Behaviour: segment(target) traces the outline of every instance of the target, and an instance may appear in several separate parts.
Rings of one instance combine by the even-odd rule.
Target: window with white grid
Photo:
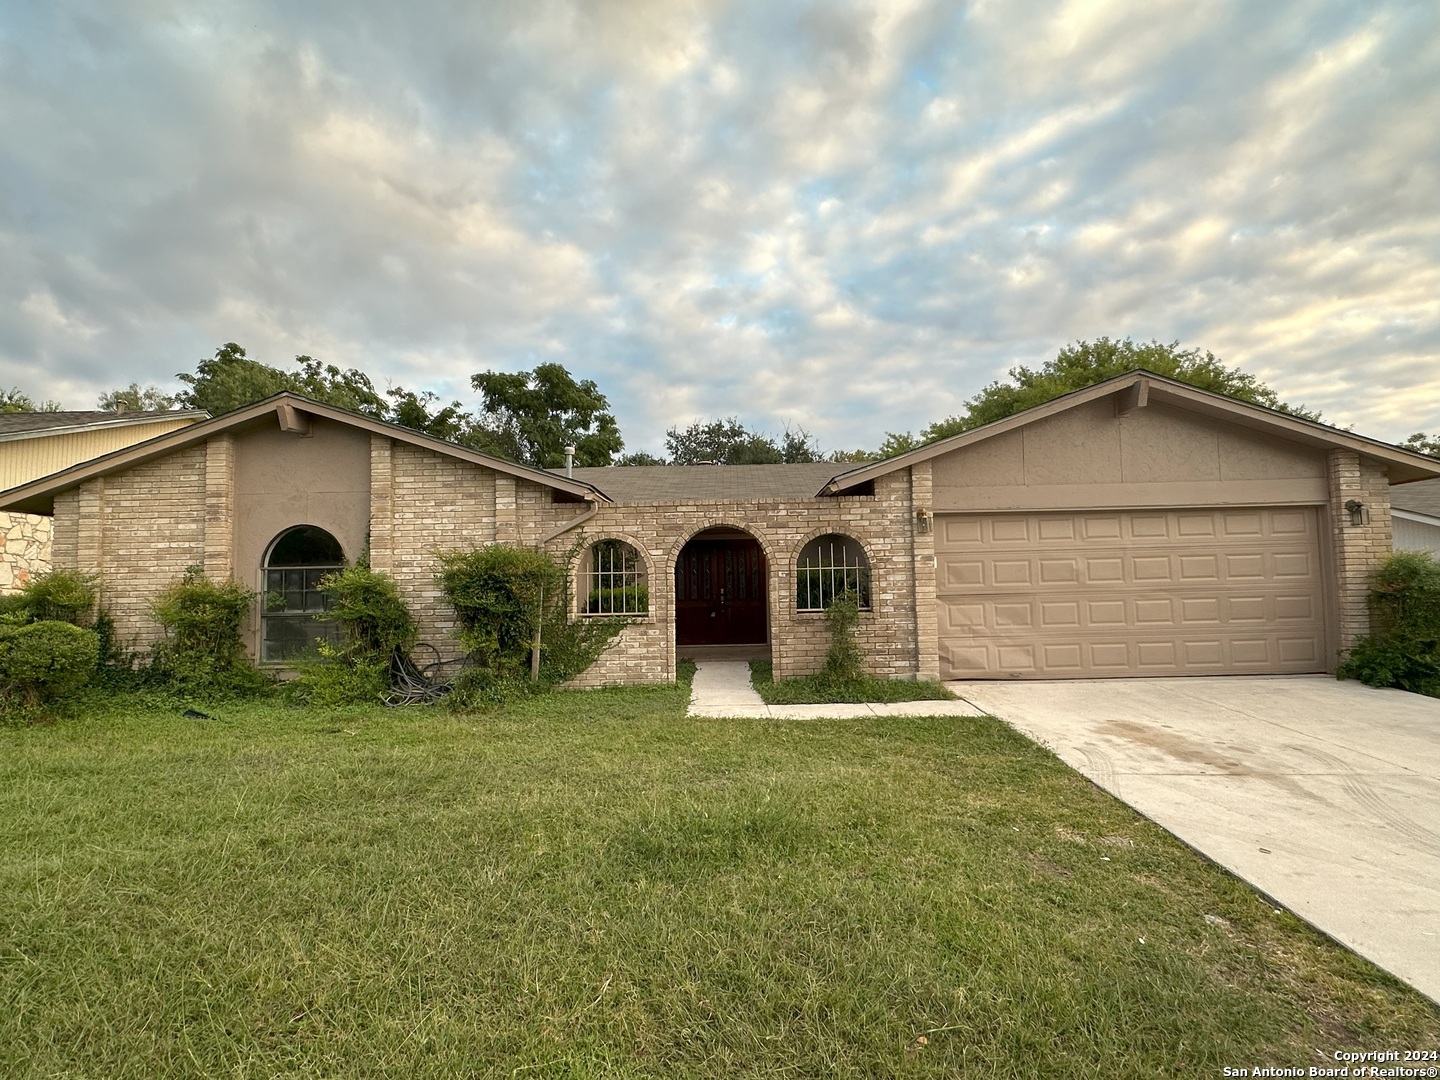
[[[648,592],[644,562],[634,547],[622,541],[611,539],[598,542],[589,548],[585,613],[591,615],[642,615],[648,613]]]
[[[864,550],[858,542],[841,534],[827,534],[812,541],[803,548],[797,563],[797,611],[821,611],[847,592],[853,593],[860,608],[867,610],[871,608],[870,566]]]

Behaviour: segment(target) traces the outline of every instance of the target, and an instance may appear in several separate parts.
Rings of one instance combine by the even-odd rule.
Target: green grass
[[[1309,1065],[1336,1048],[1434,1047],[1440,1016],[1425,1000],[1295,920],[992,719],[874,719],[809,723],[686,719],[684,687],[549,694],[479,718],[426,710],[305,712],[268,703],[207,708],[216,721],[121,702],[47,727],[0,730],[0,1074],[9,1077],[873,1077],[1214,1077],[1227,1065]]]
[[[953,695],[938,682],[918,680],[892,680],[871,678],[837,681],[821,676],[814,676],[774,681],[772,661],[764,659],[752,659],[750,663],[752,685],[766,704],[810,704],[919,701],[953,699]]]

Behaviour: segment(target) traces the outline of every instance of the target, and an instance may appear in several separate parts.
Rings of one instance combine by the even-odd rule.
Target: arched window
[[[648,591],[644,561],[634,547],[620,540],[609,539],[598,542],[589,547],[585,577],[586,590],[585,613],[595,615],[639,615],[648,613]]]
[[[803,548],[797,563],[797,611],[822,611],[837,598],[847,592],[853,593],[860,608],[867,610],[871,608],[870,566],[864,550],[858,542],[841,534],[828,534],[814,539]]]
[[[313,526],[300,526],[283,532],[272,544],[265,559],[262,615],[261,662],[282,662],[313,651],[320,640],[339,645],[343,639],[338,621],[316,618],[330,607],[328,598],[319,591],[321,580],[328,574],[345,566],[343,550],[334,537],[324,530]]]

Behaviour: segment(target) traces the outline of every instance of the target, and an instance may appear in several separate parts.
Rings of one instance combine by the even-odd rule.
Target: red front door
[[[735,538],[697,538],[686,545],[677,561],[675,576],[677,645],[764,644],[766,640],[766,572],[764,556],[756,540]]]

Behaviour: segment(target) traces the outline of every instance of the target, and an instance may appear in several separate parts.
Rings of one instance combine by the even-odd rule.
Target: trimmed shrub
[[[166,631],[166,638],[151,648],[150,680],[186,694],[209,697],[251,696],[271,687],[271,681],[253,667],[246,655],[239,630],[256,594],[232,579],[217,583],[208,579],[198,565],[188,568],[181,580],[166,588],[151,604],[152,615]]]
[[[1440,564],[1427,552],[1402,552],[1394,554],[1377,570],[1370,595],[1372,633],[1358,641],[1337,672],[1339,678],[1353,678],[1375,687],[1391,687],[1440,698]]]
[[[60,620],[43,620],[0,632],[0,697],[7,706],[15,706],[22,713],[38,710],[85,685],[93,676],[99,655],[99,640],[94,631]]]

